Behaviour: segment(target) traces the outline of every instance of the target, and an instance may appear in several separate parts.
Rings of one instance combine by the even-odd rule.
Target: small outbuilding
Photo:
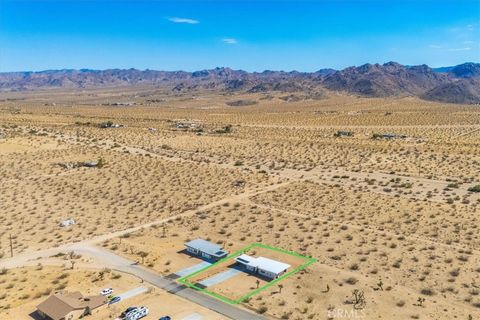
[[[70,226],[76,224],[76,221],[73,219],[69,218],[69,219],[62,220],[59,224],[61,227],[65,227]]]
[[[248,271],[252,273],[256,273],[270,279],[275,279],[279,277],[285,273],[291,266],[288,264],[267,258],[263,257],[254,257],[244,254],[243,254],[235,258],[236,262],[241,265]]]
[[[350,131],[338,131],[333,135],[336,137],[352,137],[354,136],[354,132]]]
[[[196,239],[185,243],[187,252],[201,257],[210,260],[216,261],[227,256],[228,252],[218,245],[202,239]]]
[[[84,162],[83,165],[84,167],[88,167],[93,168],[98,167],[98,162],[94,161],[86,161],[88,162]]]

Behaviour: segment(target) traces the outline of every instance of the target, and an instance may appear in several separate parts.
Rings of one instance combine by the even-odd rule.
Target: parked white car
[[[140,307],[127,313],[125,317],[125,320],[137,320],[142,318],[148,315],[149,314],[149,310],[147,307],[141,306],[143,307]]]
[[[113,289],[111,288],[106,288],[102,290],[101,290],[100,294],[104,296],[108,296],[112,294],[113,294]]]

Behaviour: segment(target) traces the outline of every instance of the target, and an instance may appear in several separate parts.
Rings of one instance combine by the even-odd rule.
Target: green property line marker
[[[317,261],[316,259],[299,254],[295,252],[288,251],[283,249],[259,243],[254,243],[242,249],[241,249],[214,263],[190,274],[178,279],[179,282],[189,287],[209,295],[229,304],[238,304],[263,291],[281,281],[299,272],[307,267]],[[297,257],[305,260],[305,263],[299,266],[293,270],[276,279],[275,279],[243,296],[238,299],[234,300],[228,298],[208,290],[209,289],[199,287],[195,284],[188,281],[188,279],[220,264],[227,261],[232,260],[237,257],[253,248],[263,248]]]

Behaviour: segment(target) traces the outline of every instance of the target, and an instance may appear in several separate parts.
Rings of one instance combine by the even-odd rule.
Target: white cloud
[[[197,20],[188,18],[172,17],[173,18],[169,18],[168,20],[174,23],[178,23],[193,24],[197,24],[200,22]]]
[[[472,49],[469,47],[464,47],[462,48],[453,48],[447,50],[449,51],[467,51]]]
[[[236,44],[238,43],[237,39],[231,38],[226,38],[222,39],[223,42],[229,44]]]
[[[467,40],[469,41],[464,41],[463,44],[474,44],[475,42],[476,41]]]
[[[442,48],[442,46],[433,44],[430,44],[429,47],[434,49],[438,49]]]

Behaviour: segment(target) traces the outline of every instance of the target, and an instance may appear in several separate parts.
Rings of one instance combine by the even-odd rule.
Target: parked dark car
[[[122,297],[116,296],[112,298],[111,298],[108,303],[109,304],[113,304],[118,302],[122,299],[120,298]]]

